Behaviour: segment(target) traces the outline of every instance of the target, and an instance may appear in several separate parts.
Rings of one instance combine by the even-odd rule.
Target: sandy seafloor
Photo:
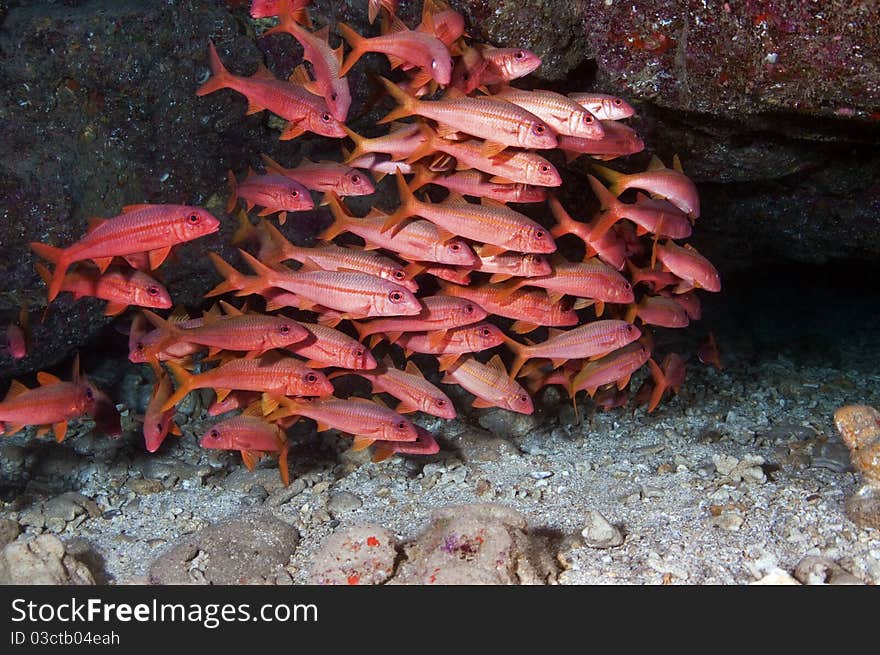
[[[20,436],[2,441],[4,501],[0,516],[18,521],[24,533],[54,532],[87,555],[98,581],[117,584],[148,581],[148,567],[175,540],[221,519],[263,510],[296,527],[301,537],[293,556],[273,582],[308,583],[310,562],[326,538],[339,527],[370,522],[385,526],[406,542],[426,527],[435,508],[465,503],[496,502],[516,509],[527,518],[531,533],[542,534],[551,559],[566,562],[549,581],[565,584],[740,584],[752,582],[778,567],[790,573],[805,556],[827,557],[865,583],[880,584],[880,531],[856,526],[844,513],[844,500],[861,486],[832,422],[833,411],[848,402],[880,405],[880,370],[875,323],[854,325],[838,342],[778,349],[763,347],[735,331],[720,339],[727,365],[721,373],[690,359],[685,388],[648,417],[643,408],[594,413],[585,402],[586,418],[578,425],[569,406],[551,391],[541,396],[535,420],[497,411],[490,423],[485,409],[446,423],[423,422],[442,436],[441,454],[428,458],[400,458],[374,465],[364,454],[345,452],[351,441],[332,432],[316,436],[307,425],[297,432],[292,463],[295,496],[280,486],[274,461],[267,460],[252,474],[243,467],[237,454],[199,450],[193,434],[169,442],[154,456],[143,452],[137,433],[114,440],[77,430],[61,445]],[[579,538],[587,510],[598,510],[626,536],[622,546],[606,549],[586,547]],[[81,514],[69,522],[49,499],[71,490],[96,501],[100,515]],[[188,429],[204,429],[205,423],[194,421]]]

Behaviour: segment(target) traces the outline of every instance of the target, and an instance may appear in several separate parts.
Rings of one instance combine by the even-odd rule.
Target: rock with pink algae
[[[378,525],[367,524],[342,528],[333,533],[324,543],[312,563],[310,569],[310,582],[314,584],[327,585],[373,585],[385,583],[393,574],[397,553],[397,540],[390,531]]]
[[[873,407],[861,405],[850,405],[838,409],[834,416],[835,424],[844,442],[850,450],[852,464],[863,477],[866,484],[855,494],[846,501],[847,516],[859,526],[880,528],[880,413]]]
[[[532,562],[529,555],[537,549],[531,546],[525,518],[517,511],[499,504],[474,504],[442,508],[433,513],[431,526],[415,541],[405,547],[406,557],[392,583],[396,584],[493,585],[542,584],[550,577],[550,573],[540,570],[544,566]]]

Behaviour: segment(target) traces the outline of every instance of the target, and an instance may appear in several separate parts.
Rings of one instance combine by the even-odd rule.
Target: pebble
[[[326,585],[373,585],[385,583],[394,574],[394,565],[397,558],[397,540],[389,530],[377,525],[368,524],[348,527],[335,531],[319,548],[310,565],[309,581],[313,584]]]
[[[814,468],[823,468],[838,473],[851,472],[856,471],[851,462],[850,452],[846,445],[840,442],[834,441],[818,444],[814,449],[810,461],[810,466]]]
[[[738,531],[743,524],[745,520],[740,514],[733,512],[723,512],[717,516],[713,516],[710,520],[710,526],[729,531]]]
[[[18,536],[20,532],[20,525],[14,520],[6,518],[2,518],[0,521],[0,550],[9,543],[15,540]]]
[[[131,478],[127,481],[125,486],[138,495],[147,495],[162,492],[165,488],[161,480],[148,478]]]
[[[290,502],[290,500],[302,493],[306,488],[306,482],[301,478],[297,478],[291,482],[287,487],[282,486],[270,493],[265,500],[265,504],[270,507],[278,507]]]
[[[533,414],[527,415],[503,409],[493,409],[482,415],[478,420],[479,425],[494,434],[503,437],[518,437],[523,436],[535,430],[538,426],[538,418]]]
[[[750,583],[752,585],[799,585],[798,580],[793,577],[787,572],[779,568],[775,568],[761,578]]]
[[[618,546],[624,543],[624,538],[619,529],[613,525],[597,510],[588,510],[586,515],[585,526],[580,533],[584,539],[586,545],[592,548],[610,548]]]
[[[316,496],[322,494],[330,488],[330,482],[326,481],[320,481],[312,486],[311,490],[312,494]]]
[[[66,522],[74,520],[78,516],[82,514],[88,514],[89,517],[94,518],[100,515],[100,510],[95,502],[90,498],[76,492],[67,492],[47,501],[44,506],[44,514],[47,519],[59,519]]]
[[[471,427],[448,439],[450,446],[461,453],[469,462],[493,462],[498,461],[507,456],[511,456],[517,453],[517,449],[509,440],[495,435],[490,432]]]
[[[794,577],[804,585],[857,585],[864,584],[858,578],[844,569],[838,564],[829,558],[814,556],[806,556],[795,566]]]
[[[331,495],[327,503],[327,509],[335,519],[338,515],[358,509],[363,505],[362,500],[357,496],[348,492],[338,492]]]
[[[534,471],[529,473],[530,477],[537,480],[541,480],[552,477],[555,474],[551,471]]]

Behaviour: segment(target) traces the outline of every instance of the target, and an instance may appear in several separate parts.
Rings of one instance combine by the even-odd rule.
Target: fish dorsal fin
[[[423,373],[415,363],[411,360],[409,360],[406,365],[405,372],[418,377],[424,377]]]
[[[246,450],[242,450],[241,454],[243,462],[249,471],[253,471],[259,461],[260,457],[259,453],[254,451]]]
[[[122,207],[122,213],[128,213],[145,209],[156,206],[152,204],[146,203],[142,203],[138,204],[134,204],[128,205]]]
[[[387,404],[381,397],[377,395],[373,395],[372,398],[372,402],[379,406],[384,408],[388,408]]]
[[[90,217],[87,219],[88,227],[87,233],[89,234],[97,229],[107,221],[107,219],[99,217]]]
[[[329,24],[328,24],[313,33],[313,36],[325,42],[329,41]]]
[[[385,33],[389,33],[406,32],[410,31],[406,24],[398,17],[395,15],[387,26]]]
[[[647,169],[648,171],[661,170],[667,168],[659,158],[655,155],[653,155]]]
[[[185,321],[191,319],[184,305],[177,305],[173,310],[171,314],[167,320],[174,323]],[[209,309],[206,313],[209,313],[213,310]]]
[[[507,208],[505,203],[489,198],[481,198],[481,205],[496,208]]]
[[[507,377],[507,371],[499,354],[495,354],[490,360],[487,364],[488,367],[497,371],[502,372]]]
[[[290,82],[302,85],[312,83],[304,64],[301,64],[295,68],[289,78]]]
[[[48,386],[60,383],[61,379],[56,376],[51,374],[47,372],[42,371],[37,373],[37,380],[41,386]]]
[[[244,314],[244,312],[225,301],[221,300],[219,304],[222,309],[227,316],[239,316]]]
[[[424,0],[421,21],[419,28],[420,30],[430,34],[434,34],[436,30],[435,25],[434,14],[439,8],[430,0]]]
[[[548,327],[548,340],[559,336],[564,333],[564,331],[560,329],[550,327],[549,329]]]
[[[13,380],[9,389],[3,401],[9,400],[16,397],[29,390],[25,385],[17,380]]]
[[[268,69],[263,62],[259,62],[257,69],[251,77],[255,78],[270,79],[276,79],[272,73]]]
[[[460,90],[454,87],[450,86],[445,91],[442,97],[444,99],[450,99],[448,100],[458,99],[466,97],[466,94]]]
[[[467,202],[462,194],[457,191],[451,190],[445,200],[446,204],[447,203],[459,204]]]
[[[246,416],[259,418],[263,418],[263,411],[260,403],[255,402],[250,405],[242,412],[241,416]]]
[[[673,169],[678,172],[684,174],[680,159],[677,153],[673,157]]]

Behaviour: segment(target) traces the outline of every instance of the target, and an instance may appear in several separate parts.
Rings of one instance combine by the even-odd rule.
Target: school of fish
[[[532,51],[477,44],[466,34],[464,18],[439,0],[425,0],[420,24],[411,29],[396,14],[397,2],[366,0],[371,23],[381,17],[380,34],[367,38],[341,23],[314,29],[305,0],[252,0],[252,17],[279,17],[269,33],[286,34],[303,48],[303,62],[288,80],[278,79],[262,65],[251,76],[232,74],[214,43],[207,44],[211,76],[195,91],[199,96],[229,90],[247,98],[246,114],[268,111],[284,120],[280,141],[311,133],[339,140],[342,161],[301,161],[293,167],[262,154],[266,172],[230,171],[228,212],[239,224],[233,240],[241,253],[237,263],[209,254],[221,280],[206,297],[225,296],[194,317],[179,308],[162,317],[174,302],[155,274],[174,247],[218,231],[222,222],[202,207],[158,204],[129,205],[112,218],[92,219],[87,235],[67,246],[32,243],[51,303],[60,293],[103,298],[108,316],[136,306],[129,333],[129,360],[151,368],[155,383],[142,428],[147,451],[158,451],[168,434],[179,434],[174,408],[191,390],[212,389],[217,400],[206,412],[220,419],[198,438],[202,447],[239,451],[250,470],[266,455],[278,456],[282,481],[289,483],[287,428],[302,418],[353,437],[353,449],[372,448],[374,462],[399,454],[433,454],[440,449],[435,437],[408,417],[415,411],[450,420],[458,411],[439,385],[457,385],[474,396],[473,406],[532,414],[536,391],[557,384],[573,399],[583,390],[604,410],[627,403],[631,378],[645,366],[649,372],[633,399],[652,413],[668,391],[677,392],[686,377],[682,355],[652,353],[654,328],[683,328],[701,315],[697,290],[721,291],[719,272],[687,240],[701,211],[698,193],[676,157],[669,168],[655,157],[645,171],[624,174],[607,166],[610,160],[642,151],[643,140],[623,121],[635,113],[624,99],[600,93],[563,94],[515,87],[515,81],[536,70],[542,61]],[[63,440],[69,420],[90,414],[102,431],[119,434],[113,404],[76,367],[71,383],[42,372],[33,390],[15,381],[0,406],[0,427],[7,435],[33,424]],[[374,75],[374,82],[396,105],[378,124],[390,124],[380,136],[364,137],[346,125],[353,104],[346,73],[378,55],[386,58],[397,81]],[[583,156],[593,158],[592,173],[577,180],[598,202],[593,215],[572,217],[554,193],[563,184],[558,166]],[[398,207],[357,216],[344,198],[371,195],[385,175],[400,195]],[[296,223],[297,213],[325,205],[334,222],[307,248]],[[28,346],[26,310],[6,331],[5,347],[14,358],[23,356]],[[344,396],[337,380],[349,375],[370,383],[372,398]],[[701,361],[722,366],[713,336],[699,353]],[[342,37],[331,47],[330,30]]]

